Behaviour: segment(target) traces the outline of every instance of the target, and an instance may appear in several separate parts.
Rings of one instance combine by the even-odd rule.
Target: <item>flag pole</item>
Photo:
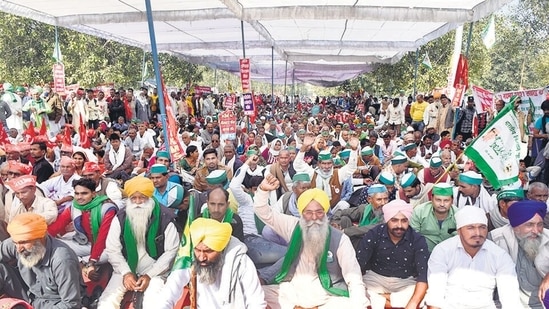
[[[151,1],[149,0],[145,0],[147,18],[150,38],[153,63],[155,73],[157,90],[158,98],[161,114],[160,116],[162,124],[165,148],[169,155],[170,150],[168,136],[168,132],[166,124],[166,109],[164,99],[164,90],[162,84],[160,68],[157,48],[155,34],[153,18],[152,14]]]

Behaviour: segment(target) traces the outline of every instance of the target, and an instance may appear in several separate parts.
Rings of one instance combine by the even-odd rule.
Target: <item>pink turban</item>
[[[71,158],[66,156],[62,156],[60,161],[60,165],[69,165],[73,166],[75,165],[75,161]]]
[[[411,216],[413,211],[413,207],[409,204],[402,200],[400,200],[396,199],[384,205],[382,209],[384,217],[384,221],[387,222],[390,220],[400,212],[401,213],[409,219],[410,219]]]

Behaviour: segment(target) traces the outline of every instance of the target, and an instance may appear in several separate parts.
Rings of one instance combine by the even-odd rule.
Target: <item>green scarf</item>
[[[278,284],[283,281],[288,274],[290,267],[297,258],[298,254],[301,252],[302,236],[302,230],[299,224],[297,224],[292,234],[287,252],[284,258],[282,268],[275,278],[275,283]],[[331,228],[328,228],[328,233],[321,258],[318,273],[319,279],[323,288],[332,295],[338,296],[349,297],[349,292],[346,290],[333,287],[327,267],[327,255],[331,237]]]
[[[81,211],[90,211],[91,213],[90,217],[92,234],[93,242],[91,243],[95,243],[98,235],[100,224],[102,220],[102,215],[101,206],[105,200],[109,198],[105,195],[98,195],[85,205],[81,205],[76,202],[76,200],[73,200],[73,207]]]
[[[363,215],[360,221],[358,226],[363,226],[375,224],[380,223],[380,218],[375,216],[375,214],[373,219],[369,218],[373,215],[373,207],[371,204],[367,204],[365,207]]]
[[[154,197],[153,199],[155,204],[152,213],[152,219],[149,226],[146,237],[147,253],[154,259],[156,259],[158,255],[156,248],[156,244],[155,239],[159,228],[161,212],[159,203]],[[123,237],[126,249],[127,257],[128,264],[132,272],[135,273],[138,262],[138,254],[136,241],[131,228],[131,225],[127,216],[124,223],[124,230]]]
[[[222,223],[229,223],[229,225],[232,221],[234,213],[231,208],[227,208],[225,215],[222,221]],[[209,212],[209,209],[206,207],[203,212],[202,215],[203,218],[211,218],[211,216]]]

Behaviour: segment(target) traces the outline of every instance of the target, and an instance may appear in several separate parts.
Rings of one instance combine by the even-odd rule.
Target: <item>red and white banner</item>
[[[251,89],[250,78],[250,62],[249,58],[242,58],[244,59],[240,59],[240,69],[241,79],[242,89],[243,93],[249,93]]]
[[[457,107],[461,107],[461,103],[463,99],[465,92],[466,86],[464,85],[457,85],[456,89],[455,90],[454,96],[452,100],[452,106]]]
[[[211,93],[212,91],[211,87],[207,86],[196,86],[195,85],[194,90],[195,95],[202,95],[204,93]]]
[[[64,65],[61,63],[57,63],[53,65],[53,79],[54,85],[53,90],[60,95],[64,95],[66,90],[65,89],[65,76]]]
[[[473,85],[472,88],[473,94],[475,101],[475,105],[477,113],[480,113],[492,111],[494,107],[494,93],[478,86]]]
[[[230,110],[234,109],[234,99],[232,95],[228,96],[226,96],[225,101],[224,100],[223,105],[226,110]]]
[[[218,114],[218,118],[220,130],[221,140],[225,141],[228,140],[236,140],[236,128],[237,120],[236,116],[232,111],[228,110]]]

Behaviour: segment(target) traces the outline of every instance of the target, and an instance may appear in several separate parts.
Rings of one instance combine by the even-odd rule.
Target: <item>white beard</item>
[[[516,236],[519,244],[519,247],[523,249],[525,254],[530,261],[534,261],[539,252],[540,247],[541,243],[541,237],[538,236],[538,237],[534,239],[528,238],[529,234],[527,235],[522,237]]]
[[[308,221],[303,218],[300,218],[300,226],[302,230],[302,248],[300,256],[300,259],[306,267],[306,271],[310,274],[316,274],[318,270],[319,262],[323,252],[328,234],[329,223],[327,218],[325,215],[322,220]]]
[[[35,241],[32,248],[24,253],[19,254],[19,258],[24,267],[31,268],[39,263],[43,258],[45,254],[46,250],[45,246],[39,241]]]
[[[146,241],[146,234],[148,230],[148,225],[151,214],[155,205],[154,201],[151,197],[148,201],[142,204],[138,204],[132,203],[129,199],[127,200],[126,211],[127,217],[130,223],[131,229],[136,241],[136,245],[144,245]]]

